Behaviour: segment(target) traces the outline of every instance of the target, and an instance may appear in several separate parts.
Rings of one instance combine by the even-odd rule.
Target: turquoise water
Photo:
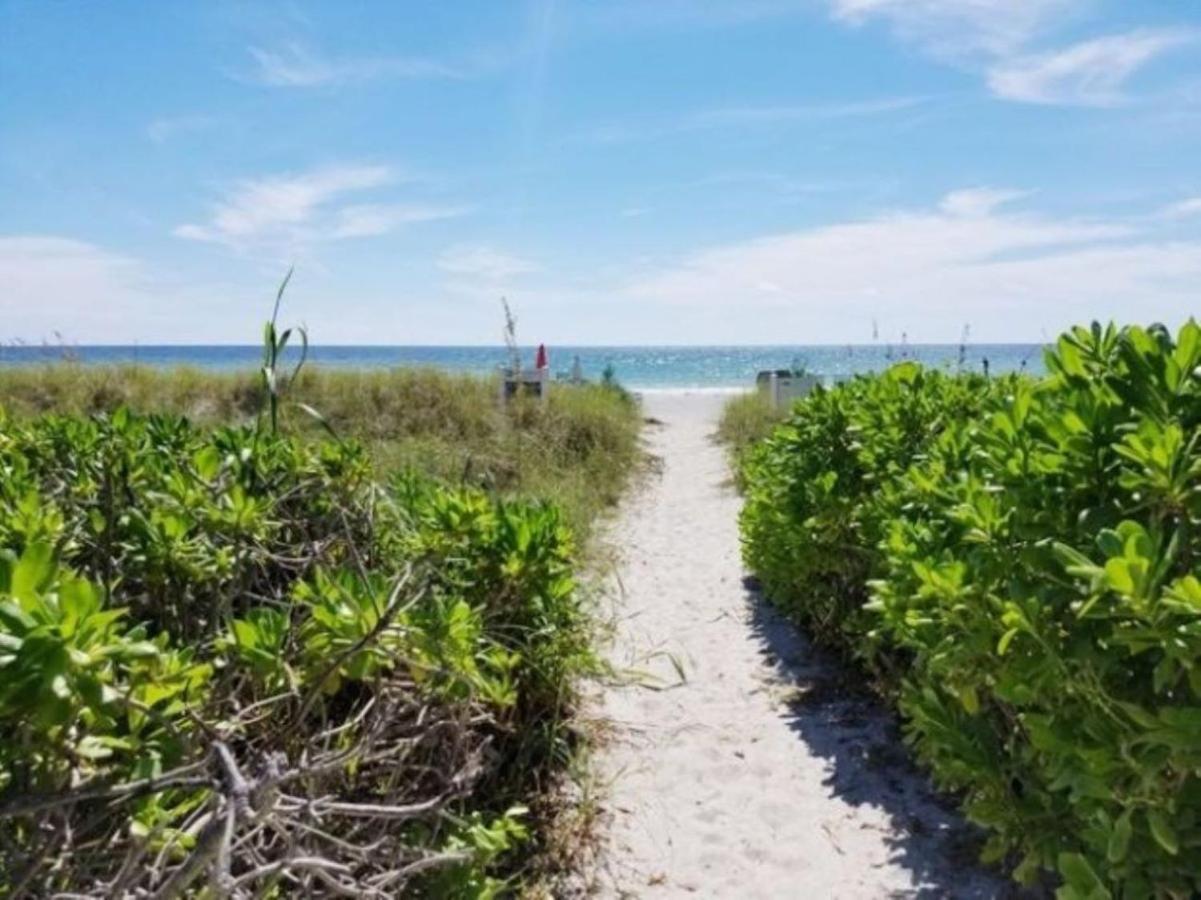
[[[726,388],[751,386],[758,371],[803,365],[807,371],[831,378],[880,369],[902,359],[915,359],[927,365],[954,369],[960,365],[961,348],[957,345],[920,345],[894,346],[876,345],[812,345],[690,347],[686,346],[549,347],[551,368],[556,373],[569,371],[574,357],[578,355],[586,378],[598,379],[606,366],[612,366],[618,381],[632,388]],[[70,359],[86,364],[130,363],[159,367],[186,365],[219,370],[252,369],[259,365],[262,350],[256,346],[148,346],[0,347],[0,365],[26,365]],[[486,374],[507,361],[504,347],[368,346],[317,346],[310,350],[310,363],[324,368],[385,368],[399,366],[425,366]],[[993,373],[1025,368],[1035,373],[1043,371],[1040,345],[973,345],[963,347],[963,368],[980,372],[986,358]],[[523,349],[523,364],[533,365],[534,350]]]

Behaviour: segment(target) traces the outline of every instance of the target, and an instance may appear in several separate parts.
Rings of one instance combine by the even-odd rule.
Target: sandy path
[[[607,836],[596,880],[603,896],[792,897],[999,896],[1005,885],[963,863],[965,828],[930,797],[923,779],[909,768],[888,716],[862,697],[850,698],[837,685],[838,667],[809,648],[798,633],[756,600],[743,584],[737,533],[738,497],[728,486],[724,454],[710,439],[723,399],[719,394],[681,393],[647,394],[645,412],[665,424],[648,427],[650,451],[663,459],[663,470],[629,500],[612,535],[620,553],[620,587],[614,590],[615,639],[609,657],[620,670],[642,673],[606,688],[600,702],[614,734],[598,759],[603,788]]]

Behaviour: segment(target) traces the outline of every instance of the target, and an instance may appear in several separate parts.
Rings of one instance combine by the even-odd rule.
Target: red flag
[[[540,344],[537,351],[535,365],[536,369],[544,369],[549,367],[548,353],[544,344]]]

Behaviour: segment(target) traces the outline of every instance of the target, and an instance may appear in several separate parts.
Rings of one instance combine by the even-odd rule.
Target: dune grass
[[[776,425],[784,419],[785,411],[774,408],[765,394],[758,390],[734,395],[724,405],[719,421],[716,435],[719,442],[727,448],[734,466],[748,448],[767,436]]]
[[[308,367],[286,389],[280,413],[280,430],[311,437],[325,436],[326,425],[338,436],[357,440],[367,446],[380,477],[408,467],[444,480],[483,486],[507,496],[533,497],[557,502],[582,544],[600,512],[614,503],[641,459],[638,437],[641,418],[635,402],[619,389],[602,385],[555,385],[546,406],[525,399],[499,409],[496,383],[491,378],[421,369],[333,370]],[[57,361],[47,365],[0,369],[0,408],[20,418],[52,412],[87,415],[126,406],[135,412],[177,412],[200,426],[246,423],[265,413],[267,397],[258,372],[215,372],[192,368],[159,369],[135,366],[93,366]],[[321,413],[324,424],[303,411],[297,404],[302,403]]]

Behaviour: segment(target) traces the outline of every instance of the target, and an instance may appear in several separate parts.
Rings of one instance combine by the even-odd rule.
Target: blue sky
[[[412,3],[0,2],[0,341],[62,339],[79,343],[254,342],[279,278],[295,262],[284,318],[305,323],[318,343],[498,343],[501,295],[517,309],[523,339],[563,343],[837,343],[881,340],[957,341],[966,323],[976,341],[1032,341],[1089,318],[1178,322],[1201,307],[1201,7],[1188,0],[651,0]]]

